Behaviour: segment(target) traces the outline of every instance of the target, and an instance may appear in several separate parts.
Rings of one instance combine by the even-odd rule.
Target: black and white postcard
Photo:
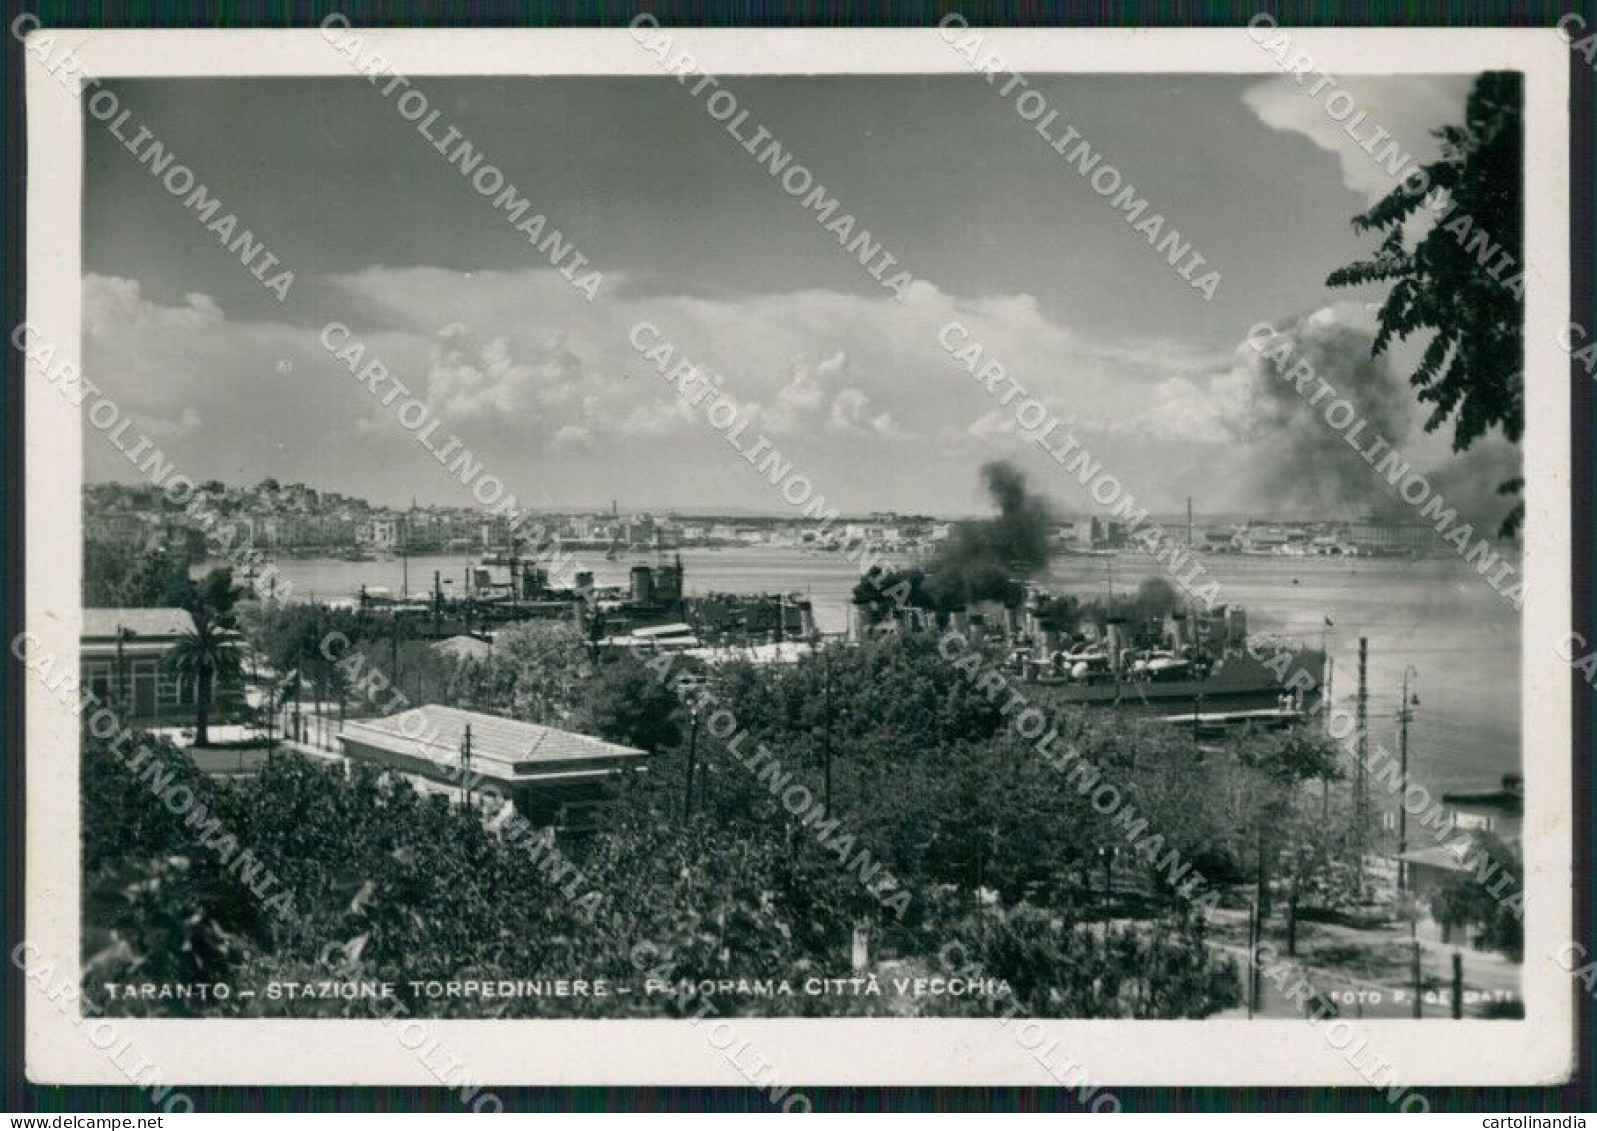
[[[989,31],[956,16],[923,30],[691,31],[645,16],[611,31],[369,31],[338,17],[299,32],[71,32],[24,21],[30,156],[27,320],[8,332],[26,359],[28,622],[10,647],[27,689],[27,1064],[35,1080],[144,1085],[442,1083],[468,1108],[495,1109],[497,1084],[751,1085],[789,1111],[822,1084],[1047,1084],[1112,1111],[1117,1086],[1331,1084],[1378,1088],[1398,1110],[1425,1110],[1427,1085],[1554,1083],[1572,1070],[1575,995],[1597,984],[1597,963],[1571,937],[1571,673],[1597,673],[1596,645],[1571,632],[1569,374],[1597,351],[1569,314],[1568,87],[1572,30],[1293,30],[1269,18],[1209,31]]]

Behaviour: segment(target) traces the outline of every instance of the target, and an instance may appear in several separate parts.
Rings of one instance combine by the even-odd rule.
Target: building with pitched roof
[[[1521,852],[1523,813],[1523,781],[1521,775],[1504,775],[1500,787],[1443,793],[1441,800],[1448,812],[1454,836],[1446,843],[1420,847],[1402,854],[1397,858],[1407,867],[1411,886],[1421,892],[1435,890],[1445,885],[1454,876],[1476,871],[1480,859],[1476,834],[1487,834],[1501,841],[1516,854]]]
[[[536,823],[572,828],[588,827],[619,775],[644,768],[647,752],[580,733],[431,703],[383,718],[346,722],[339,737],[346,758],[405,774],[423,788],[482,792],[485,787],[514,802],[519,813]]]

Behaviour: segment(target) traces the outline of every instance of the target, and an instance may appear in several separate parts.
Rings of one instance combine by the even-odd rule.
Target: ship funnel
[[[846,637],[850,642],[858,642],[863,639],[865,630],[865,615],[864,606],[858,603],[850,603],[848,607],[848,613]]]
[[[797,602],[800,619],[800,634],[802,639],[812,641],[818,638],[818,634],[811,601],[806,598]]]
[[[1107,639],[1107,646],[1109,654],[1109,662],[1113,670],[1119,671],[1121,667],[1121,654],[1125,647],[1126,637],[1123,618],[1114,617],[1108,619],[1106,623]]]
[[[652,604],[654,600],[654,578],[653,571],[648,565],[639,565],[632,568],[630,575],[631,589],[631,598],[634,603],[642,605]]]

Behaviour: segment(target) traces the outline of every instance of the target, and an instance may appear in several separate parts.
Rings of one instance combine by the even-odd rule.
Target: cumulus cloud
[[[910,435],[894,418],[891,412],[874,408],[871,394],[859,385],[865,379],[855,372],[848,350],[838,350],[817,359],[803,358],[791,365],[788,379],[769,403],[755,409],[762,427],[774,434],[824,427],[832,433],[857,435],[872,435],[884,439],[905,439]]]
[[[707,490],[740,490],[737,456],[698,407],[690,406],[630,342],[635,326],[647,320],[674,352],[708,372],[751,429],[765,432],[833,498],[870,501],[896,479],[930,505],[957,490],[964,500],[982,462],[1016,449],[1046,461],[1012,426],[1013,415],[939,343],[939,331],[955,321],[1061,419],[1114,423],[1175,400],[1181,384],[1222,370],[1228,358],[1162,339],[1132,341],[1095,339],[1023,294],[964,298],[923,285],[901,305],[890,298],[820,290],[718,297],[618,290],[608,302],[589,305],[551,271],[460,272],[431,268],[373,268],[323,281],[334,297],[326,311],[430,408],[438,423],[490,463],[496,474],[528,498],[575,499],[648,487],[679,501]],[[303,474],[355,492],[408,477],[406,490],[437,498],[438,464],[418,449],[414,435],[317,340],[323,327],[233,322],[207,298],[152,303],[132,280],[87,279],[94,316],[93,352],[105,377],[160,419],[178,423],[189,406],[207,423],[183,441],[202,475]],[[1152,467],[1158,436],[1130,430],[1116,438],[1115,461]],[[1078,486],[1057,475],[1039,484],[1070,500]],[[756,476],[747,476],[746,503],[769,505]]]
[[[191,406],[186,406],[179,413],[176,419],[168,420],[157,418],[147,418],[142,421],[142,429],[151,439],[166,444],[182,440],[196,432],[202,424],[202,416]]]
[[[1148,407],[1111,424],[1107,430],[1118,435],[1137,433],[1162,440],[1219,444],[1236,440],[1237,421],[1246,415],[1249,381],[1240,369],[1233,367],[1207,378],[1173,377],[1153,387]]]
[[[1013,413],[1002,409],[993,409],[982,414],[966,429],[969,435],[980,440],[988,440],[1016,435],[1019,431],[1019,425]]]
[[[888,412],[874,412],[869,395],[859,389],[850,387],[840,391],[833,399],[828,419],[828,428],[835,432],[854,434],[873,434],[885,438],[900,438],[905,434]]]
[[[222,427],[238,429],[234,450],[261,441],[257,422],[266,413],[281,413],[284,421],[294,421],[307,407],[293,398],[291,376],[298,358],[312,359],[318,351],[312,333],[277,324],[233,324],[210,295],[191,293],[169,302],[150,297],[136,279],[88,274],[83,283],[83,360],[86,376],[108,395],[151,441],[179,453],[205,441],[210,430],[201,428],[202,422],[226,422]],[[92,471],[122,458],[101,439],[86,450]]]
[[[846,354],[840,351],[816,363],[801,360],[792,366],[788,381],[778,392],[767,413],[767,425],[774,431],[784,431],[809,426],[827,405],[828,393],[823,382],[828,381],[846,368],[847,362]]]
[[[432,344],[427,386],[429,407],[442,416],[465,421],[485,419],[516,424],[526,414],[539,412],[548,407],[575,404],[581,396],[585,377],[582,361],[565,347],[563,338],[557,335],[545,346],[526,349],[519,357],[514,354],[506,335],[484,339],[465,324],[455,321],[438,332]]]
[[[1462,120],[1471,79],[1468,75],[1398,76],[1337,76],[1337,86],[1326,86],[1317,97],[1308,94],[1313,82],[1302,86],[1288,76],[1270,78],[1246,89],[1242,100],[1264,124],[1276,130],[1298,134],[1336,157],[1344,185],[1373,202],[1396,188],[1400,176],[1412,166],[1433,161],[1441,152],[1430,131]],[[1327,111],[1327,98],[1342,89],[1354,98],[1354,106],[1339,120]],[[1379,159],[1396,143],[1391,159],[1396,175]],[[1411,160],[1397,164],[1397,152],[1409,154]],[[1339,99],[1332,108],[1341,113],[1346,99]],[[1354,115],[1362,112],[1366,118],[1354,127]],[[1390,142],[1375,132],[1377,127],[1385,130]]]
[[[224,319],[222,310],[211,296],[197,293],[185,294],[180,305],[166,305],[146,299],[139,281],[125,278],[91,275],[86,278],[83,312],[85,330],[91,336],[111,334],[133,330],[156,331],[193,331],[220,326]]]
[[[614,430],[624,436],[641,437],[658,437],[688,432],[694,425],[695,419],[692,407],[685,400],[674,398],[670,401],[641,404],[614,423]]]

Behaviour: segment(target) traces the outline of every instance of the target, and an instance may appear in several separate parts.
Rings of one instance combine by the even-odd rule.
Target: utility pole
[[[1250,903],[1248,921],[1248,962],[1246,990],[1247,1018],[1253,1020],[1256,1010],[1256,998],[1258,983],[1256,976],[1259,934],[1258,928],[1256,903]]]
[[[312,685],[315,698],[315,723],[319,737],[318,746],[332,748],[327,735],[327,721],[324,709],[324,689],[328,683],[328,672],[329,662],[324,654],[321,658],[321,678]]]
[[[698,712],[695,708],[691,710],[690,736],[686,772],[684,811],[684,823],[691,819],[693,787],[696,759],[696,744],[698,729]]]
[[[823,659],[824,697],[825,716],[823,735],[823,762],[825,809],[828,816],[833,813],[832,770],[832,678],[830,657]]]
[[[1255,902],[1258,909],[1259,931],[1262,940],[1264,921],[1271,913],[1270,888],[1266,872],[1265,829],[1261,820],[1257,837],[1257,861]]]
[[[1400,758],[1400,778],[1406,791],[1408,780],[1408,745],[1409,725],[1413,717],[1409,686],[1410,674],[1417,675],[1417,670],[1410,665],[1404,669],[1402,691],[1398,713]],[[1407,849],[1406,827],[1407,806],[1399,803],[1398,876],[1399,890],[1407,892],[1407,865],[1402,858]]]
[[[472,739],[471,726],[468,722],[465,726],[461,755],[462,801],[469,806],[471,798],[471,790],[470,779],[472,759]]]
[[[1322,712],[1324,716],[1325,732],[1329,737],[1332,733],[1331,720],[1335,702],[1333,690],[1334,658],[1326,652],[1326,677],[1322,693]],[[1329,805],[1329,777],[1323,777],[1321,781],[1322,789],[1322,822],[1328,819]]]
[[[1355,835],[1361,854],[1363,845],[1366,793],[1365,772],[1368,750],[1368,737],[1367,638],[1360,635],[1359,642],[1356,717],[1356,761],[1354,777],[1354,809]]]
[[[675,555],[677,604],[679,619],[685,619],[686,613],[685,595],[686,591],[685,575],[679,550]]]
[[[1413,1019],[1423,1019],[1422,1003],[1423,985],[1420,945],[1414,933],[1415,929],[1414,921],[1411,919],[1411,972],[1413,999],[1411,1015]]]
[[[127,719],[131,713],[128,708],[127,676],[126,661],[124,648],[126,640],[132,635],[130,630],[118,624],[116,636],[116,663],[117,675],[116,706],[123,719]]]
[[[1331,735],[1331,715],[1334,709],[1334,658],[1327,653],[1325,657],[1326,661],[1326,674],[1325,681],[1322,691],[1322,701],[1321,705],[1325,723],[1325,731],[1327,735]]]

